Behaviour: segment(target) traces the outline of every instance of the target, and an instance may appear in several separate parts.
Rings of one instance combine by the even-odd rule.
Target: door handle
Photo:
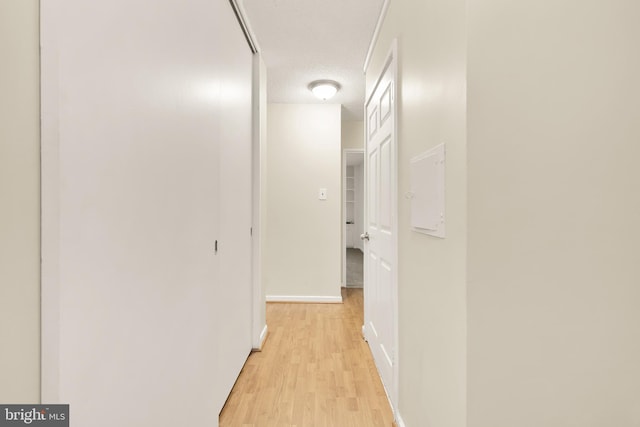
[[[363,240],[369,241],[370,239],[369,233],[367,232],[364,233],[360,235],[361,240],[365,241]]]

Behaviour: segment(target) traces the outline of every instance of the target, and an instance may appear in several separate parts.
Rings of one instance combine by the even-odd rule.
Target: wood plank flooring
[[[343,304],[307,304],[267,303],[267,321],[269,334],[262,352],[251,353],[220,416],[220,427],[358,427],[393,426],[393,416],[367,344],[362,338],[361,329],[363,322],[363,289],[343,289]]]

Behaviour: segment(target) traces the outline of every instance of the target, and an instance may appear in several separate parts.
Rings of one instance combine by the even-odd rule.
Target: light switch
[[[319,191],[319,197],[318,195],[319,200],[326,200],[327,198],[327,189],[325,188],[320,188]]]

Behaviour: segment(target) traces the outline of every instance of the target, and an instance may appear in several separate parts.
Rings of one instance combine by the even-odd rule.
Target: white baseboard
[[[342,296],[292,296],[266,295],[266,302],[282,302],[305,303],[342,303]]]
[[[396,421],[397,427],[406,427],[406,425],[403,420],[399,413],[400,412],[396,413]]]
[[[264,345],[264,343],[266,339],[268,330],[267,325],[264,325],[264,326],[260,335],[259,340],[258,346],[253,348],[252,350],[255,351],[261,351]]]

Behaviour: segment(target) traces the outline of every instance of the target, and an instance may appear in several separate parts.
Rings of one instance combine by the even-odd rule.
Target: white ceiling
[[[325,102],[343,104],[343,120],[362,120],[365,89],[363,66],[371,38],[384,0],[241,0],[244,11],[268,71],[268,101],[272,103],[318,103]],[[328,101],[321,101],[315,98],[308,89],[308,83],[320,79],[328,79],[338,81],[342,87],[336,96]]]

